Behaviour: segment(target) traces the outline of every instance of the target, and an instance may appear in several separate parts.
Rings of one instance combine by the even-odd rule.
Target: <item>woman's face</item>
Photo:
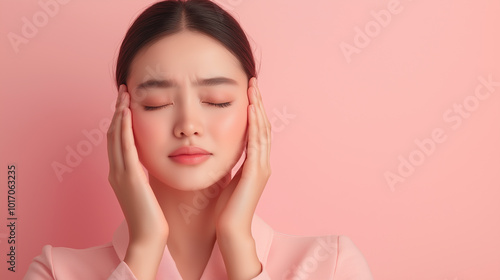
[[[218,41],[204,34],[192,31],[182,31],[175,34],[166,36],[139,51],[132,62],[127,82],[127,88],[131,96],[132,123],[135,141],[140,160],[149,173],[150,181],[160,182],[170,187],[181,190],[195,190],[209,187],[227,174],[238,161],[246,145],[248,97],[247,93],[248,79],[238,59]],[[195,164],[184,164],[176,162],[169,155],[181,146],[194,146],[199,147],[211,153],[205,161]],[[219,107],[214,104],[229,103],[229,106]],[[146,110],[146,107],[159,107],[153,110]]]

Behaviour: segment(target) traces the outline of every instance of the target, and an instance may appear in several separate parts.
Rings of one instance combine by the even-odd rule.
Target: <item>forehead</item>
[[[130,76],[127,78],[133,82],[139,82],[146,76],[150,77],[156,75],[173,79],[181,79],[187,77],[218,75],[231,75],[244,73],[243,69],[238,59],[221,43],[212,37],[196,31],[182,30],[184,31],[163,37],[153,43],[142,48],[135,56],[130,66]]]

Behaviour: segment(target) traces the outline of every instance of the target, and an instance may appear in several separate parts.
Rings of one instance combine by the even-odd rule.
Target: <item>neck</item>
[[[169,235],[167,241],[167,246],[172,255],[176,255],[181,256],[195,253],[202,248],[211,251],[216,240],[215,219],[215,207],[218,200],[218,195],[215,197],[208,197],[204,195],[203,190],[189,191],[179,190],[166,185],[150,176],[150,184],[168,223],[169,229]]]

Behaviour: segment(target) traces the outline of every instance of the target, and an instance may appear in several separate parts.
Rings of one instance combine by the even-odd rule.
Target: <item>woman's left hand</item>
[[[249,82],[248,94],[250,103],[248,107],[248,126],[246,156],[245,161],[228,184],[222,191],[216,205],[216,227],[218,243],[222,253],[229,279],[251,279],[258,275],[262,268],[256,253],[256,247],[251,231],[252,220],[257,204],[271,174],[270,161],[271,133],[271,125],[267,117],[262,101],[256,78],[252,77]]]

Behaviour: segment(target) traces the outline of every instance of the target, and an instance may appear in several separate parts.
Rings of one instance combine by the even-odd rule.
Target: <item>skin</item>
[[[259,199],[271,174],[270,163],[271,126],[266,115],[255,76],[249,80],[237,58],[215,39],[198,32],[185,30],[178,33],[164,37],[140,50],[132,62],[126,86],[120,84],[115,113],[108,132],[108,154],[110,165],[109,181],[121,206],[129,228],[129,246],[124,260],[138,279],[154,279],[166,244],[183,279],[201,279],[216,240],[219,245],[229,279],[251,279],[261,273],[262,267],[257,257],[255,242],[251,233],[251,222]],[[179,147],[185,145],[193,145],[204,149],[211,153],[208,160],[196,165],[182,165],[171,160],[168,155]],[[173,84],[169,87],[137,88],[140,84],[151,79],[169,79]],[[236,83],[219,83],[207,85],[196,85],[196,81],[219,76],[233,79]],[[243,153],[245,160],[232,179],[230,172]],[[143,106],[157,106],[168,105],[152,111],[146,111]],[[208,104],[230,102],[230,106],[222,108]],[[200,203],[199,196],[205,190],[209,195]]]

